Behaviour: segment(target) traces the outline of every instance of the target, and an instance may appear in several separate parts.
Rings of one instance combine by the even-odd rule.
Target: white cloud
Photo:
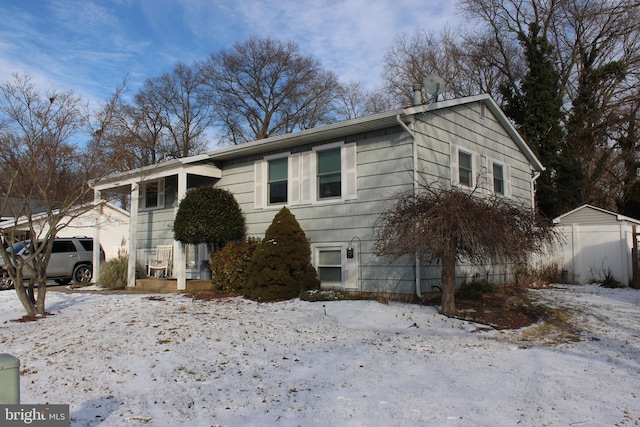
[[[0,5],[0,15],[7,17],[0,28],[0,81],[8,80],[13,72],[25,72],[46,86],[76,89],[81,96],[99,100],[104,99],[128,73],[133,90],[147,78],[155,77],[168,70],[179,60],[186,63],[205,59],[207,55],[242,41],[253,35],[297,42],[302,52],[318,58],[326,69],[336,72],[343,82],[356,80],[371,88],[379,82],[383,57],[399,33],[410,34],[419,29],[439,29],[455,16],[455,4],[447,0],[429,1],[427,6],[408,0],[321,0],[305,2],[290,0],[262,0],[231,2],[224,0],[156,0],[152,2],[117,0],[108,3],[88,0],[71,0],[66,2],[43,1],[38,7],[22,3]]]
[[[250,3],[238,2],[236,11],[241,17],[236,18],[242,25],[242,32],[252,35],[273,37],[284,40],[294,40],[299,44],[303,52],[319,58],[325,67],[336,72],[343,81],[358,80],[369,86],[379,80],[383,56],[391,46],[395,37],[401,33],[412,33],[419,29],[441,28],[448,19],[455,18],[454,3],[446,0],[436,2],[436,6],[420,5],[413,1],[403,0],[394,1],[382,0],[350,0],[346,1],[326,0],[303,4],[292,0],[284,1],[269,0]]]

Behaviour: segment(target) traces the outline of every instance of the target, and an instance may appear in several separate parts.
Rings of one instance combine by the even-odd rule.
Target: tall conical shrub
[[[264,238],[256,248],[249,269],[248,279],[245,290],[245,296],[253,300],[268,301],[286,300],[298,297],[302,291],[319,288],[320,284],[315,269],[310,263],[310,247],[304,232],[301,228],[295,217],[287,208],[283,207],[275,217],[267,230]]]

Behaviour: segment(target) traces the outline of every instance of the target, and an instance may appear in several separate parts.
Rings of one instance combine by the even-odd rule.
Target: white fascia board
[[[209,155],[201,155],[159,164],[149,167],[141,168],[118,174],[90,184],[95,190],[100,191],[121,187],[134,185],[142,182],[154,180],[183,172],[190,174],[218,178],[222,178],[222,171],[216,166],[209,164],[191,164],[194,162],[208,159]]]

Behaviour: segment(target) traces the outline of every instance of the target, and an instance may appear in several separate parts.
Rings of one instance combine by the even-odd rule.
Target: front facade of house
[[[132,193],[132,209],[129,252],[131,259],[143,263],[159,244],[174,244],[173,276],[178,279],[178,289],[184,289],[185,279],[198,277],[200,261],[207,259],[204,249],[173,242],[172,226],[179,201],[190,187],[211,185],[232,191],[246,217],[247,236],[262,237],[277,212],[285,205],[294,214],[309,240],[312,251],[312,264],[316,267],[323,287],[366,292],[422,293],[439,284],[439,273],[435,266],[422,266],[413,259],[402,259],[394,263],[373,253],[373,225],[383,211],[394,204],[393,196],[399,192],[417,191],[416,181],[430,183],[435,181],[470,189],[478,187],[480,195],[494,193],[532,205],[535,177],[544,169],[493,100],[486,95],[421,105],[231,147],[184,159],[180,159],[125,173],[94,183],[97,199],[106,191],[120,190]],[[131,274],[129,286],[136,285]]]

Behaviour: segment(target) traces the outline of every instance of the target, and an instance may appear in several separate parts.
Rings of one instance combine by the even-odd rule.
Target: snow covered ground
[[[640,424],[640,291],[629,289],[610,290],[592,285],[533,291],[538,298],[555,306],[571,308],[579,340],[556,339],[552,345],[523,339],[523,331],[497,331],[440,316],[435,308],[395,303],[386,305],[370,301],[306,302],[299,301],[259,304],[238,298],[202,302],[180,295],[102,294],[98,292],[68,293],[50,289],[47,295],[48,309],[53,315],[36,322],[13,322],[24,314],[14,291],[0,291],[0,353],[10,353],[21,360],[21,403],[69,404],[73,426],[378,426],[595,426]]]

